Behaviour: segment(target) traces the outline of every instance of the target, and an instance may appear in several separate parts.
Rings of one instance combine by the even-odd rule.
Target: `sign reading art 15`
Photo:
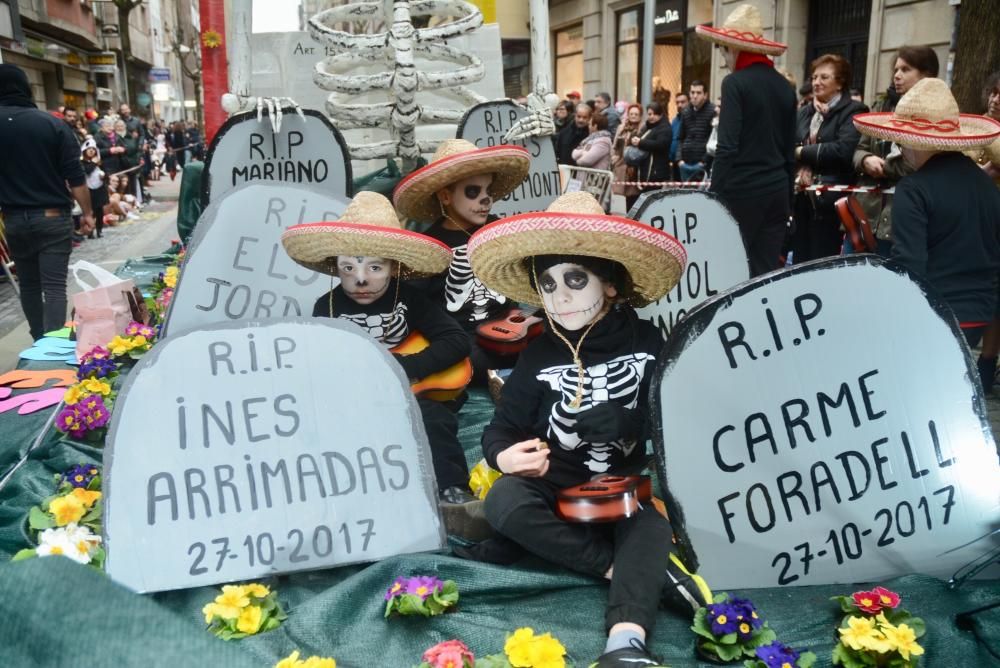
[[[402,370],[387,351],[355,325],[331,319],[213,325],[162,341],[131,371],[117,401],[105,452],[107,572],[114,580],[140,593],[244,580],[274,574],[376,560],[403,553],[440,549],[444,541],[429,450],[417,403]]]
[[[705,578],[723,589],[875,581],[912,572],[947,577],[994,546],[1000,469],[980,389],[953,314],[901,268],[867,254],[811,263],[746,283],[709,301],[687,315],[667,341],[653,398],[661,427],[655,439],[659,475],[666,482],[668,510],[682,546],[692,548]]]

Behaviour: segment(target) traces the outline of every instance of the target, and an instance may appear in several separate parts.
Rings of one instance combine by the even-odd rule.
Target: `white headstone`
[[[648,194],[639,201],[637,210],[630,212],[630,217],[671,234],[681,242],[687,253],[687,263],[679,283],[663,299],[638,310],[639,315],[657,325],[665,339],[679,321],[695,306],[717,294],[749,279],[749,265],[737,222],[714,195],[702,192],[657,191]]]
[[[523,146],[529,150],[531,164],[530,171],[520,186],[502,200],[493,204],[491,214],[501,217],[535,211],[544,211],[561,193],[560,175],[551,136],[535,137],[507,142],[502,139],[514,123],[527,115],[527,111],[508,100],[479,103],[468,110],[458,126],[457,138],[464,139],[481,148],[507,144]]]
[[[256,111],[235,114],[224,123],[213,139],[207,155],[203,183],[203,201],[210,203],[239,186],[249,182],[263,182],[313,185],[333,196],[349,196],[353,194],[352,171],[346,142],[340,133],[321,112],[304,108],[304,119],[290,109],[283,115],[280,132],[274,134],[269,116],[265,112],[258,123]]]
[[[668,489],[668,511],[683,545],[692,546],[705,579],[718,589],[878,581],[914,571],[944,578],[996,546],[1000,468],[975,369],[951,311],[899,267],[867,254],[806,264],[754,280],[716,297],[689,314],[667,341],[653,398],[659,416],[656,443],[658,470]]]
[[[296,320],[214,325],[162,341],[131,371],[117,399],[105,453],[105,541],[108,573],[114,580],[136,591],[150,592],[251,579],[275,574],[377,560],[397,554],[438,549],[444,545],[444,530],[438,514],[435,478],[420,412],[404,374],[385,349],[355,326],[335,319]]]
[[[348,199],[315,188],[301,185],[255,182],[243,185],[211,203],[202,214],[194,231],[163,329],[164,336],[214,323],[237,320],[311,315],[315,300],[330,289],[330,277],[307,269],[294,262],[283,249],[280,238],[285,229],[295,224],[337,219],[347,207]]]

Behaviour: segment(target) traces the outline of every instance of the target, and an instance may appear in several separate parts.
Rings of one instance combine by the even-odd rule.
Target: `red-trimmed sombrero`
[[[281,236],[285,250],[294,261],[314,271],[336,275],[335,258],[340,255],[378,257],[399,261],[401,274],[407,277],[429,276],[445,271],[452,260],[452,251],[446,244],[425,235],[403,229],[396,213],[388,199],[378,193],[362,191],[355,196],[337,221],[298,224],[289,228]]]
[[[445,140],[438,148],[429,164],[413,172],[401,180],[393,191],[393,203],[400,214],[406,218],[425,221],[435,220],[441,216],[442,211],[436,196],[437,191],[462,179],[482,174],[494,174],[489,192],[494,201],[500,201],[522,183],[530,168],[530,159],[528,150],[520,146],[502,145],[478,149],[471,142],[461,139]]]
[[[516,301],[538,306],[542,305],[538,292],[531,286],[529,267],[523,260],[540,255],[581,255],[617,261],[628,270],[633,284],[633,294],[624,296],[633,306],[643,306],[661,298],[677,284],[686,263],[686,252],[678,240],[668,233],[627,218],[605,214],[593,195],[584,192],[562,194],[545,212],[527,213],[508,217],[480,229],[469,239],[468,252],[472,271],[487,287]]]
[[[760,53],[768,55],[780,55],[787,49],[787,45],[764,38],[761,17],[759,11],[756,6],[749,4],[742,4],[733,10],[720,28],[701,25],[696,26],[696,33],[701,37],[736,50]]]
[[[860,133],[916,149],[931,151],[965,150],[990,145],[1000,134],[1000,122],[988,117],[970,114],[960,114],[957,103],[946,83],[936,78],[924,78],[917,82],[899,101],[893,112],[859,114],[853,117],[854,124]]]

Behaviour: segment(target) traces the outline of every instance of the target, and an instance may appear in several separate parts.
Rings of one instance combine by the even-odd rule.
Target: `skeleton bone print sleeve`
[[[577,384],[577,371],[568,347],[549,332],[535,339],[521,355],[513,372],[506,382],[494,418],[483,434],[482,445],[487,462],[496,469],[499,452],[520,441],[536,438],[548,442],[550,451],[550,468],[545,478],[562,487],[578,484],[600,474],[637,472],[645,458],[645,443],[648,437],[647,410],[651,382],[663,340],[655,326],[637,317],[633,309],[619,305],[597,324],[585,339],[581,352],[585,373],[580,407],[573,407]],[[579,435],[576,429],[576,417],[601,403],[617,403],[627,423],[621,426],[623,434],[636,434],[633,438],[622,437],[605,442],[590,442]]]

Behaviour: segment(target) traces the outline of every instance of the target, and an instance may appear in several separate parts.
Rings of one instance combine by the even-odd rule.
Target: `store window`
[[[555,84],[556,92],[561,96],[572,89],[582,92],[583,84],[583,25],[581,23],[555,32]]]
[[[637,101],[639,97],[639,86],[641,66],[641,46],[642,12],[641,8],[635,8],[617,13],[616,20],[617,25],[616,34],[616,61],[615,100]]]

